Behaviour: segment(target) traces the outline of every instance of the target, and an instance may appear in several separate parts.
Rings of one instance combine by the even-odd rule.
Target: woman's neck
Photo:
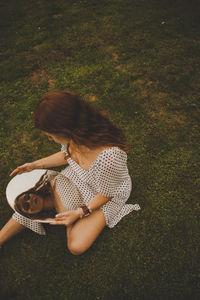
[[[101,152],[102,151],[105,149],[109,148],[111,147],[104,147],[106,146],[98,147],[95,149],[91,149],[83,145],[80,145],[80,146],[70,142],[68,149],[70,158],[76,162],[81,168],[87,171],[91,168],[90,167],[96,159]]]
[[[78,145],[76,144],[72,141],[71,140],[68,146],[68,150],[69,154],[71,157],[74,156],[74,158],[77,154],[83,156],[88,156],[86,155],[92,151],[90,148],[89,148],[83,145]]]

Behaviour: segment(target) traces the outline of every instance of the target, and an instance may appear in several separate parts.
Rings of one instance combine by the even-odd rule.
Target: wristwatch
[[[85,217],[91,214],[92,212],[92,211],[89,206],[88,206],[84,204],[84,205],[81,206],[81,208],[83,212],[83,217]]]

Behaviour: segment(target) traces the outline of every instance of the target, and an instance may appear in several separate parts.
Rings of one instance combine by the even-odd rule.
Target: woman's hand
[[[80,219],[81,213],[79,209],[76,210],[68,211],[61,213],[57,214],[54,220],[50,225],[63,225],[68,226],[75,222],[79,217]]]
[[[23,165],[19,166],[14,170],[13,169],[12,173],[9,175],[12,176],[15,174],[21,174],[25,172],[29,172],[33,170],[34,168],[35,170],[35,166],[33,162],[31,163],[27,163]]]

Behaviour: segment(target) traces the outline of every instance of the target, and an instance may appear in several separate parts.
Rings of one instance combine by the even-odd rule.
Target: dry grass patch
[[[144,85],[146,81],[142,79],[138,79],[133,82],[133,86],[136,86],[140,87]]]
[[[151,86],[153,85],[153,81],[148,81],[144,79],[136,79],[138,80],[134,80],[132,84],[132,87],[140,92],[142,97],[145,98],[149,96],[150,94],[151,96],[152,91]]]
[[[39,70],[34,71],[30,76],[30,80],[32,83],[32,84],[36,86],[37,85],[42,81],[47,81],[48,77],[48,74],[43,70],[37,69]]]
[[[146,84],[147,87],[151,86],[153,83],[153,81],[148,81]]]
[[[37,51],[39,51],[42,45],[43,44],[37,44],[39,45],[35,45],[33,48]]]
[[[114,52],[113,51],[112,56],[114,61],[117,61],[119,58],[118,54]]]
[[[109,111],[104,109],[105,110],[101,110],[101,114],[108,118],[110,118],[110,112]]]
[[[57,50],[52,50],[48,53],[48,57],[53,58],[56,56],[58,56],[62,54],[61,51]]]
[[[39,70],[34,71],[30,76],[29,78],[32,84],[35,86],[39,85],[40,83],[45,81],[49,83],[48,84],[49,88],[53,88],[55,85],[56,80],[54,79],[49,78],[49,75],[47,74],[45,70],[37,69]]]
[[[151,118],[155,120],[161,120],[161,119],[166,121],[166,123],[173,125],[171,126],[180,125],[184,125],[187,121],[186,115],[184,112],[176,111],[171,111],[167,108],[169,107],[168,100],[169,96],[168,94],[163,92],[161,92],[153,94],[149,102],[147,104],[146,102],[146,107],[147,111]]]
[[[25,132],[23,132],[21,138],[21,143],[23,144],[27,144],[29,140],[28,134]]]
[[[122,65],[117,65],[116,68],[117,69],[123,72],[124,73],[129,73],[127,69]]]
[[[61,13],[57,14],[55,14],[51,17],[54,19],[57,19],[62,17],[64,15]]]
[[[53,88],[55,85],[56,80],[52,79],[49,79],[48,82],[49,88]]]
[[[119,55],[118,55],[114,46],[109,46],[103,49],[103,51],[104,53],[110,56],[111,56],[111,57],[115,62],[118,61],[119,57]]]
[[[89,94],[85,96],[84,99],[89,102],[97,102],[98,100],[97,96],[93,94]]]

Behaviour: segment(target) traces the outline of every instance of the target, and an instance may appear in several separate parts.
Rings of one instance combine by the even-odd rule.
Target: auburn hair
[[[128,150],[128,143],[121,129],[117,127],[105,116],[85,101],[79,96],[70,91],[53,91],[45,94],[34,110],[34,122],[36,128],[46,132],[64,137],[72,140],[75,144],[87,146],[88,148],[93,149],[103,146],[117,146],[123,150]]]

